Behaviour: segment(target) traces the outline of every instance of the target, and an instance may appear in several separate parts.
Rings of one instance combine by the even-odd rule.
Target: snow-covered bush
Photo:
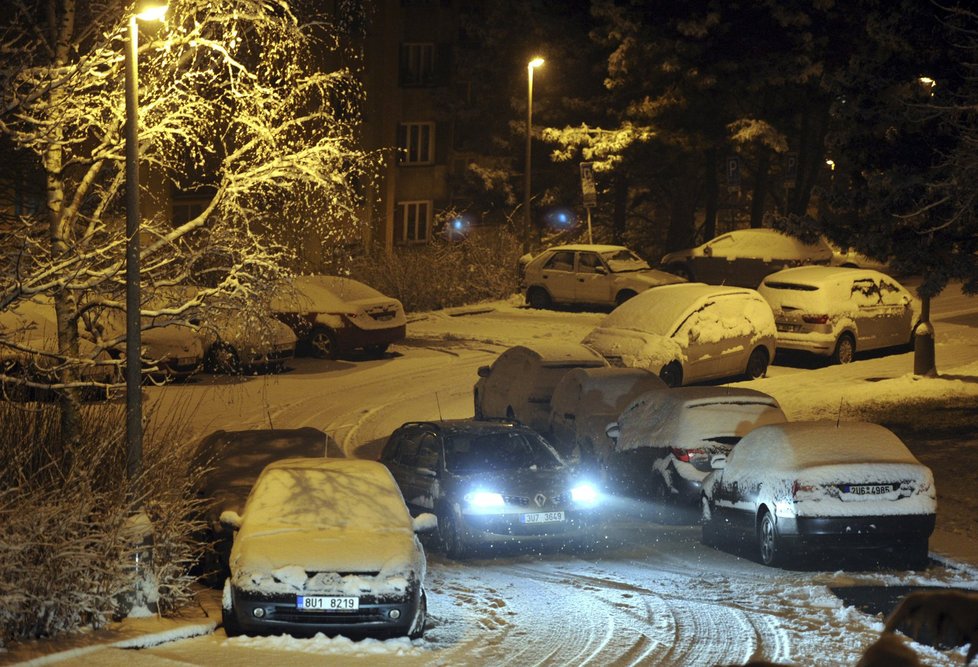
[[[518,239],[508,232],[500,230],[480,230],[471,234],[463,241],[446,242],[438,241],[428,245],[396,248],[392,253],[363,258],[355,262],[351,269],[352,276],[401,301],[407,311],[423,311],[468,304],[485,300],[506,298],[518,290],[517,265],[521,251]]]
[[[158,607],[162,614],[183,605],[191,595],[188,567],[198,557],[199,548],[191,536],[199,525],[186,517],[195,515],[199,501],[193,493],[200,471],[194,451],[175,433],[176,418],[151,421],[145,435],[142,475],[127,484],[124,406],[115,403],[84,405],[81,444],[55,461],[50,455],[59,436],[59,413],[53,405],[0,403],[0,457],[4,462],[0,475],[0,646],[22,638],[53,636],[86,627],[98,628],[122,612],[120,595],[133,589],[135,545],[123,531],[134,507],[140,506],[153,522],[153,572],[159,588]]]

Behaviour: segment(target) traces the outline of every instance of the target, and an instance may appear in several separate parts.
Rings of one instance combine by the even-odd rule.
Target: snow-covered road
[[[457,563],[429,550],[429,628],[424,639],[352,642],[345,639],[226,638],[223,632],[125,654],[108,649],[86,657],[86,664],[155,664],[238,665],[262,664],[535,665],[642,665],[685,666],[743,663],[753,656],[777,662],[810,665],[855,665],[863,650],[878,637],[882,620],[845,605],[828,587],[852,585],[936,585],[978,588],[978,570],[938,557],[926,571],[776,570],[700,544],[698,526],[664,526],[642,519],[641,508],[618,505],[610,515],[603,545],[591,552],[509,553]],[[602,316],[598,313],[526,311],[505,304],[492,310],[476,309],[420,316],[409,324],[410,339],[383,360],[325,362],[298,358],[286,374],[234,380],[207,376],[191,384],[150,390],[149,404],[187,424],[188,437],[200,437],[216,430],[315,427],[333,436],[348,456],[373,457],[388,434],[405,420],[470,417],[476,370],[510,345],[538,339],[579,340]],[[797,386],[799,377],[837,370],[774,366],[768,377],[750,386]],[[909,354],[854,363],[845,372],[854,373],[858,364],[875,364],[871,375],[892,377],[893,363],[911,367]],[[913,646],[930,665],[961,665],[963,653]],[[953,317],[972,306],[968,299],[953,304]]]

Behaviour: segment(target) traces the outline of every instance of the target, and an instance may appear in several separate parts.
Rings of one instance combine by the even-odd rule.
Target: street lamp
[[[161,21],[167,9],[166,5],[144,6],[141,11],[130,16],[128,40],[125,61],[125,97],[126,115],[125,138],[126,230],[126,408],[127,472],[130,479],[134,479],[141,471],[143,434],[142,426],[141,381],[140,257],[139,235],[140,231],[138,129],[138,21]]]
[[[534,69],[543,65],[545,61],[539,57],[535,57],[527,64],[528,84],[527,115],[525,153],[524,211],[523,238],[523,254],[529,252],[529,239],[531,224],[530,202],[531,198],[531,148],[532,126],[532,107],[533,75]]]

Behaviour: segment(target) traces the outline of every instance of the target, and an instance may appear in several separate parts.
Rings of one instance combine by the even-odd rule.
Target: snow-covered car
[[[832,250],[824,240],[820,239],[811,245],[797,238],[773,229],[752,228],[730,231],[694,248],[677,251],[665,255],[660,263],[664,270],[694,281],[720,285],[729,285],[756,288],[765,276],[781,269],[810,264],[829,265],[833,255]]]
[[[614,366],[645,368],[657,374],[671,387],[740,375],[753,379],[763,377],[775,353],[776,328],[770,306],[754,289],[716,286],[699,283],[686,283],[653,288],[635,297],[611,312],[582,342],[600,353]]]
[[[601,355],[585,345],[558,341],[515,346],[505,351],[489,366],[483,366],[478,369],[479,378],[474,386],[474,414],[476,419],[491,418],[516,419],[541,433],[548,429],[551,407],[551,397],[557,384],[566,372],[574,368],[587,368],[608,367],[608,363]]]
[[[236,528],[229,564],[230,576],[225,583],[222,607],[223,624],[228,637],[238,634],[343,635],[352,637],[406,635],[415,639],[423,634],[427,611],[425,589],[426,557],[416,532],[435,523],[430,515],[412,519],[397,486],[386,467],[375,461],[354,459],[294,458],[277,461],[267,466],[256,481],[241,515],[231,511],[223,513],[222,520]]]
[[[666,387],[665,383],[655,374],[645,369],[608,367],[604,368],[577,368],[566,372],[554,389],[551,404],[549,427],[546,432],[552,445],[566,458],[597,462],[605,459],[613,444],[606,432],[607,425],[616,420],[623,409],[635,398],[647,391]]]
[[[876,270],[887,274],[889,270],[889,263],[884,261],[877,260],[870,257],[851,248],[843,248],[827,239],[826,242],[832,250],[833,255],[830,261],[830,266],[838,266],[852,268],[859,268]]]
[[[406,335],[406,316],[401,302],[361,282],[345,277],[318,275],[295,276],[290,283],[281,285],[271,301],[272,313],[292,328],[298,338],[301,348],[316,357],[332,359],[359,349],[371,356],[382,357],[391,344],[404,339]]]
[[[914,569],[925,565],[928,558],[928,540],[934,528],[937,508],[935,484],[931,470],[919,462],[896,435],[881,425],[863,422],[801,421],[759,427],[743,438],[725,458],[719,456],[713,463],[714,471],[703,481],[703,541],[712,545],[728,540],[741,540],[755,546],[759,562],[774,566],[789,563],[793,553],[835,549],[847,554],[863,550],[888,550]]]
[[[667,520],[680,519],[699,508],[703,481],[711,471],[711,457],[728,454],[746,434],[762,425],[785,422],[786,418],[776,399],[762,392],[744,388],[720,387],[683,387],[675,389],[659,389],[644,393],[623,410],[617,420],[607,426],[615,444],[605,463],[608,487],[628,497],[652,501],[660,517]]]
[[[920,308],[918,300],[905,288],[893,278],[874,270],[837,267],[799,267],[775,273],[764,279],[758,290],[771,306],[777,327],[777,348],[784,350],[796,350],[827,357],[836,363],[850,363],[858,351],[912,346],[915,328],[919,322]]]
[[[497,421],[449,420],[434,422],[408,422],[394,431],[383,448],[380,459],[391,471],[413,512],[433,512],[437,516],[439,536],[446,553],[451,558],[462,558],[480,548],[505,544],[517,545],[564,544],[573,540],[589,541],[600,499],[596,481],[589,479],[588,474],[566,463],[544,438],[532,430],[515,422]]]
[[[39,384],[51,384],[60,382],[58,375],[59,369],[71,361],[62,358],[58,352],[57,318],[53,302],[46,297],[38,296],[31,299],[21,301],[0,312],[0,372],[9,377]],[[117,368],[106,351],[101,351],[89,341],[81,338],[79,342],[79,352],[77,368],[79,381],[100,384],[111,384],[120,380]],[[0,398],[35,398],[44,393],[43,389],[31,388],[17,381],[5,382],[0,386]]]
[[[525,294],[527,303],[534,308],[548,308],[555,304],[583,304],[613,307],[651,287],[681,282],[685,279],[650,267],[646,261],[624,246],[579,244],[552,247],[542,252],[526,264],[523,270],[521,287]]]

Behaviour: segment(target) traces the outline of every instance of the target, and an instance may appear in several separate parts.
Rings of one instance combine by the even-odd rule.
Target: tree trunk
[[[762,145],[759,149],[752,194],[750,227],[757,228],[762,227],[765,211],[765,203],[767,198],[770,176],[769,174],[771,151]]]
[[[827,104],[819,104],[813,107],[808,107],[804,113],[800,137],[798,164],[798,172],[795,186],[786,204],[787,213],[803,217],[807,212],[813,190],[819,175],[825,167],[825,139],[828,127],[829,108]]]
[[[719,204],[719,195],[717,151],[714,147],[706,151],[705,162],[705,212],[703,228],[703,239],[711,239],[716,236],[716,226]]]
[[[624,175],[616,171],[613,182],[613,199],[614,203],[612,223],[612,243],[618,245],[623,244],[627,221],[627,212],[629,188],[628,181]]]

